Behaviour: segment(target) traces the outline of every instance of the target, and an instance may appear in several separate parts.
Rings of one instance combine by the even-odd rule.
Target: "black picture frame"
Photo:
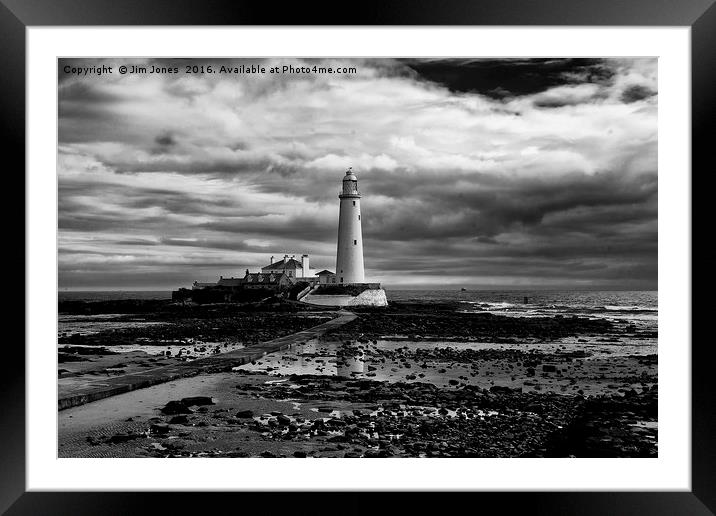
[[[145,25],[504,25],[599,26],[682,26],[691,28],[692,112],[692,162],[691,181],[693,194],[706,195],[706,178],[713,173],[710,135],[715,133],[716,97],[716,7],[713,0],[525,0],[449,1],[435,2],[365,1],[352,5],[318,2],[282,5],[234,0],[197,1],[187,0],[0,0],[0,141],[8,178],[4,209],[7,221],[17,221],[19,209],[24,211],[24,196],[25,144],[25,31],[30,26]],[[165,514],[196,512],[211,507],[232,507],[265,506],[285,507],[292,515],[320,511],[304,492],[280,495],[261,493],[54,493],[25,492],[25,351],[7,340],[3,350],[3,369],[0,376],[0,511],[9,515],[32,514],[133,514],[150,510],[158,502]],[[705,337],[692,340],[692,491],[684,492],[452,493],[448,507],[499,504],[501,513],[564,514],[714,514],[716,510],[716,401],[711,380],[714,355],[711,342]],[[706,238],[692,240],[692,274],[699,278],[698,291],[706,294],[713,283],[708,265],[713,269],[714,261],[706,252],[713,229],[704,203],[697,206],[692,195],[692,236],[702,233]],[[379,493],[342,492],[340,502],[331,499],[337,494],[321,495],[326,507],[346,513],[363,513],[383,506]],[[24,309],[24,287],[16,271],[25,269],[25,247],[16,244],[14,251],[6,253],[7,289],[13,289],[12,300],[15,310]],[[408,513],[428,506],[424,492],[401,498],[401,512]],[[708,301],[697,303],[692,291],[692,321],[702,327],[708,319]],[[24,241],[24,227],[6,222],[17,231],[14,242]],[[12,206],[13,200],[23,206]],[[685,346],[691,343],[670,343]]]

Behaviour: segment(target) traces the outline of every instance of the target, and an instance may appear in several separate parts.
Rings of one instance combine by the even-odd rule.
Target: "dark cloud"
[[[176,145],[176,141],[174,137],[171,133],[163,133],[165,134],[158,135],[155,139],[155,143],[162,147],[171,147]]]
[[[645,99],[655,95],[657,93],[649,88],[645,86],[637,84],[628,87],[622,92],[621,98],[625,103],[630,103]]]
[[[460,59],[438,60],[401,60],[408,67],[417,72],[418,76],[445,86],[455,92],[480,93],[498,99],[513,96],[527,95],[543,91],[556,86],[586,82],[593,83],[608,84],[614,75],[614,71],[603,59],[546,58],[544,59],[478,59],[472,60]]]

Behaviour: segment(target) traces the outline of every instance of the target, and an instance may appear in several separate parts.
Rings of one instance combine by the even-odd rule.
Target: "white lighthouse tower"
[[[340,204],[338,236],[336,267],[336,277],[338,283],[347,284],[364,283],[363,245],[362,240],[361,219],[360,200],[361,196],[358,190],[357,179],[350,167],[343,178],[341,194],[339,194]]]

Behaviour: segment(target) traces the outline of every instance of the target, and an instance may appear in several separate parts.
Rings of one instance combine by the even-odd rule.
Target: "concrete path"
[[[286,336],[233,351],[191,361],[159,367],[139,372],[88,381],[81,385],[64,385],[60,378],[58,389],[58,409],[62,410],[119,394],[186,377],[202,374],[229,371],[234,367],[253,361],[269,353],[287,349],[292,345],[304,342],[317,337],[329,330],[343,325],[355,319],[356,315],[350,312],[342,311],[338,317],[320,325]]]

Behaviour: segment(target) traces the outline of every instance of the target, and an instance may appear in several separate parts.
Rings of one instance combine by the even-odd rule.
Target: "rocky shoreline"
[[[459,314],[450,303],[413,306],[393,303],[389,308],[357,311],[358,318],[330,332],[308,347],[270,355],[233,372],[196,376],[60,412],[59,454],[63,457],[541,457],[657,457],[657,354],[619,349],[655,336],[628,323],[578,317],[546,317],[518,318],[485,313]],[[117,315],[120,322],[143,318],[159,324],[115,329],[68,338],[62,354],[95,360],[83,346],[92,346],[108,356],[96,362],[97,367],[121,361],[122,371],[132,368],[131,359],[147,363],[146,355],[110,354],[117,343],[166,342],[208,338],[251,346],[253,341],[301,330],[332,316],[324,311],[299,313],[289,306],[277,311],[256,307],[202,306],[195,310],[174,306],[154,313]],[[153,365],[180,358],[160,355],[150,359]],[[62,363],[66,371],[83,363]]]
[[[225,379],[234,381],[234,392],[222,393],[218,398],[200,395],[169,401],[154,410],[155,415],[129,418],[112,434],[103,430],[89,431],[84,440],[61,444],[60,456],[93,456],[198,457],[533,457],[656,457],[656,426],[657,388],[651,388],[625,396],[615,395],[588,398],[550,393],[525,393],[506,388],[481,389],[474,387],[447,389],[424,383],[392,383],[350,379],[307,376],[292,377],[281,383],[272,383],[266,375],[242,375]]]
[[[533,317],[527,318],[513,317],[488,313],[458,313],[450,312],[424,313],[408,311],[402,311],[393,313],[362,312],[357,319],[348,324],[325,335],[324,340],[349,338],[359,335],[366,339],[374,339],[392,335],[396,335],[409,340],[423,340],[448,339],[505,343],[518,343],[530,338],[536,341],[551,341],[570,336],[603,336],[609,338],[611,342],[618,342],[620,338],[625,337],[636,339],[657,337],[652,331],[646,331],[629,324],[619,325],[606,319],[597,319],[573,316]]]

